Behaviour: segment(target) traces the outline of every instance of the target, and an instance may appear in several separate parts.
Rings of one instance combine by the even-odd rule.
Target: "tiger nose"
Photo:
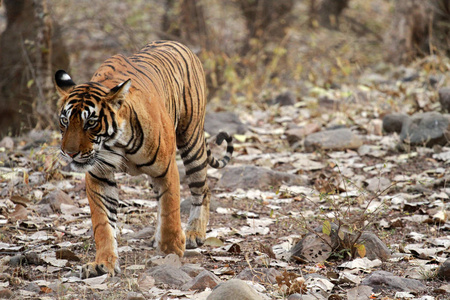
[[[66,152],[66,154],[72,158],[73,158],[80,152]]]

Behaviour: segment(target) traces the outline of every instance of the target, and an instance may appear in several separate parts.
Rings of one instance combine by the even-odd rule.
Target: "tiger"
[[[146,174],[150,177],[158,204],[155,231],[152,241],[161,254],[175,253],[182,258],[186,249],[196,248],[204,243],[209,216],[209,210],[211,194],[206,179],[208,166],[220,169],[229,164],[234,148],[231,136],[223,131],[217,135],[216,144],[227,143],[225,155],[218,160],[213,156],[205,138],[204,128],[206,104],[206,84],[204,71],[200,59],[186,46],[176,41],[155,41],[148,44],[138,52],[128,57],[118,54],[106,59],[95,72],[89,82],[77,85],[66,71],[60,70],[55,73],[54,82],[58,94],[59,124],[62,136],[60,154],[73,170],[85,173],[86,192],[90,208],[96,250],[95,261],[86,264],[81,267],[81,278],[96,277],[107,273],[113,276],[120,273],[117,244],[117,230],[118,186],[113,175],[117,172],[124,172],[131,175]],[[191,195],[191,205],[186,230],[182,230],[180,210],[180,179],[176,161],[177,149],[185,167],[187,181]]]

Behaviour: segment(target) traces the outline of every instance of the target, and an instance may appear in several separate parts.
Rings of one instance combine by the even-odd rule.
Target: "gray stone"
[[[144,228],[135,233],[130,234],[125,237],[127,239],[151,239],[153,236],[155,232],[155,228],[152,226],[147,226],[149,227],[144,227]]]
[[[45,204],[49,204],[54,212],[61,212],[61,205],[62,203],[67,204],[74,205],[74,201],[73,200],[69,195],[64,192],[60,190],[56,190],[51,192],[41,200],[38,204],[40,205]]]
[[[195,290],[202,291],[206,289],[207,288],[211,288],[211,289],[217,286],[221,281],[218,277],[209,271],[205,270],[204,270],[194,278],[183,286],[181,289],[184,290]]]
[[[442,263],[439,267],[437,271],[437,275],[438,277],[447,281],[450,281],[450,259],[448,259]]]
[[[25,264],[27,261],[25,256],[21,254],[19,254],[10,258],[9,263],[10,266],[15,267]]]
[[[441,105],[442,110],[449,112],[450,112],[450,87],[446,87],[439,89],[438,93],[439,95],[439,101]]]
[[[166,284],[173,288],[179,288],[183,285],[191,280],[191,277],[183,271],[176,267],[171,266],[167,265],[162,265],[157,267],[150,269],[149,274],[154,278],[156,283],[160,284],[161,283]]]
[[[31,282],[27,284],[23,289],[27,291],[37,293],[41,292],[41,290],[38,284],[34,283],[35,282]]]
[[[297,143],[306,137],[306,136],[319,131],[321,127],[319,124],[315,123],[309,123],[304,126],[291,128],[286,131],[285,134],[290,145],[296,144]]]
[[[207,300],[262,300],[263,298],[252,288],[243,281],[238,279],[233,279],[223,283],[219,284],[212,292],[207,298]]]
[[[364,244],[366,252],[365,257],[371,260],[377,259],[377,258],[383,261],[387,260],[391,257],[391,253],[389,249],[374,233],[368,232],[363,232],[360,238],[357,242],[359,244]]]
[[[327,130],[311,134],[307,136],[304,142],[305,150],[311,152],[317,149],[330,150],[335,150],[356,149],[360,147],[363,143],[361,139],[348,128],[342,128],[338,129],[332,130]]]
[[[387,290],[401,291],[408,292],[422,292],[428,288],[420,281],[415,279],[403,278],[395,275],[389,272],[383,271],[375,271],[368,276],[362,281],[361,285],[366,285],[372,287],[375,293]]]
[[[6,289],[0,289],[0,299],[9,299],[13,297],[14,295],[14,294],[10,289],[4,288]]]
[[[180,269],[192,277],[195,277],[205,270],[206,269],[200,266],[201,265],[191,264],[184,264]]]
[[[329,245],[320,237],[316,237],[316,235],[312,233],[307,235],[302,239],[290,250],[294,260],[297,257],[307,260],[308,256],[305,256],[305,251],[317,251],[318,256],[322,255],[326,257],[328,246],[336,252],[342,250],[347,246],[351,244],[355,238],[355,235],[344,231],[343,239],[340,238],[338,232],[338,227],[335,223],[330,223],[331,228]],[[385,261],[390,258],[391,254],[389,249],[374,233],[368,232],[363,232],[356,243],[365,245],[366,254],[365,256],[371,260],[378,259]],[[314,229],[318,233],[322,233],[322,225],[321,225]],[[318,252],[322,250],[322,253]]]
[[[253,281],[253,282],[264,283],[275,284],[277,283],[276,278],[278,276],[282,276],[282,274],[277,270],[273,268],[246,268],[238,274],[237,279]]]
[[[365,285],[361,285],[348,290],[347,291],[347,299],[350,300],[368,300],[372,299],[371,297],[373,294],[372,289],[373,291],[373,288]]]
[[[153,267],[156,266],[169,266],[177,268],[180,268],[182,264],[179,256],[175,254],[171,253],[173,254],[169,254],[164,257],[153,257],[148,260],[147,263],[148,264]]]
[[[289,91],[281,94],[280,94],[273,100],[273,104],[278,104],[281,106],[291,106],[295,105],[296,101],[297,100],[295,94]]]
[[[435,145],[445,145],[448,140],[446,136],[449,124],[449,120],[444,115],[434,112],[427,112],[413,115],[413,116],[405,121],[400,136],[401,141],[407,144],[416,145],[424,145],[428,147],[431,147]]]
[[[305,177],[271,170],[265,168],[253,166],[241,166],[237,167],[228,167],[222,171],[222,176],[216,186],[219,188],[234,190],[238,188],[247,189],[255,188],[265,190],[275,187],[279,187],[283,184],[294,185],[303,185],[307,184],[307,180]]]
[[[222,131],[224,131],[231,135],[236,134],[244,134],[247,130],[247,125],[241,122],[237,114],[230,112],[218,112],[214,113],[207,113],[205,119],[205,123],[204,127],[205,131],[211,135],[215,135]]]
[[[5,136],[0,142],[0,147],[3,147],[8,150],[12,150],[14,147],[14,141],[11,137],[7,136]]]
[[[399,113],[391,113],[393,114],[388,114],[383,117],[383,130],[387,133],[395,133],[393,132],[399,133],[401,132],[404,122],[410,118],[407,114]]]
[[[188,214],[190,213],[191,205],[191,198],[189,197],[181,201],[180,206],[180,210],[182,214]],[[220,205],[219,201],[216,198],[212,197],[210,199],[210,210],[211,212],[215,212],[216,210]]]

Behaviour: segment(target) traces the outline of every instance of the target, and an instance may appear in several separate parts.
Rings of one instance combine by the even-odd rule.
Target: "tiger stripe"
[[[219,133],[216,139],[217,144],[227,141],[226,154],[218,160],[212,155],[204,134],[204,123],[206,104],[206,86],[204,72],[198,57],[184,45],[170,41],[157,41],[147,45],[137,53],[128,57],[120,54],[108,58],[96,71],[89,82],[77,85],[65,71],[58,71],[55,75],[56,88],[61,97],[59,101],[60,127],[62,134],[61,155],[70,162],[73,169],[86,172],[86,189],[91,211],[91,215],[97,251],[95,261],[82,267],[82,277],[96,276],[106,272],[114,273],[119,271],[116,236],[118,196],[117,184],[114,179],[114,173],[119,171],[134,174],[144,173],[153,178],[153,185],[158,205],[155,244],[163,253],[175,253],[182,256],[185,248],[194,248],[203,244],[209,217],[210,192],[206,180],[207,167],[222,168],[229,162],[233,152],[232,138],[227,133]],[[181,228],[180,211],[180,187],[178,170],[175,158],[178,149],[186,170],[186,179],[192,195],[190,214],[185,234]]]

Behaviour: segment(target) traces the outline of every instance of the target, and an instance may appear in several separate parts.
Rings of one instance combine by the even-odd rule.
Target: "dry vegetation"
[[[301,264],[273,259],[274,252],[265,245],[288,247],[317,225],[328,225],[327,221],[337,221],[329,215],[336,211],[345,227],[370,227],[398,256],[398,261],[385,262],[378,268],[403,275],[419,258],[408,252],[410,244],[426,244],[421,260],[437,265],[436,257],[448,256],[448,241],[445,249],[427,256],[431,239],[447,238],[448,220],[442,224],[435,221],[425,205],[416,211],[405,211],[399,207],[386,207],[385,203],[398,195],[422,193],[420,197],[427,198],[436,191],[436,200],[448,201],[445,167],[449,159],[438,159],[430,149],[418,148],[402,154],[395,150],[396,136],[373,136],[370,127],[370,121],[390,112],[412,113],[439,109],[437,88],[450,85],[450,59],[441,53],[416,59],[408,65],[394,65],[387,62],[383,39],[389,28],[393,14],[393,0],[352,0],[341,19],[339,30],[324,29],[309,19],[309,1],[295,1],[292,25],[284,37],[275,43],[262,44],[257,40],[250,40],[251,50],[243,54],[241,50],[246,41],[245,22],[235,1],[204,0],[204,6],[211,44],[209,51],[190,45],[202,60],[206,72],[209,91],[208,111],[234,111],[252,130],[237,137],[234,165],[255,165],[306,176],[312,184],[300,192],[270,187],[247,191],[215,189],[214,194],[223,210],[212,214],[209,235],[219,231],[218,238],[203,247],[200,255],[184,258],[183,263],[198,263],[226,280],[238,274],[247,267],[274,267],[299,274],[318,273],[325,275],[360,250],[354,243],[323,264]],[[61,243],[71,242],[70,248],[82,262],[72,262],[72,267],[59,267],[47,262],[45,271],[36,266],[12,267],[7,270],[9,287],[12,291],[24,290],[28,281],[42,280],[40,295],[65,299],[124,299],[129,291],[142,292],[142,269],[156,253],[144,240],[134,243],[120,238],[123,274],[104,283],[81,284],[68,290],[62,285],[52,284],[60,277],[66,279],[76,275],[76,267],[88,261],[95,254],[82,175],[53,170],[53,157],[58,148],[59,134],[49,131],[15,139],[15,150],[0,149],[0,174],[2,226],[8,229],[0,234],[0,243],[21,244],[21,252],[46,251]],[[104,59],[116,53],[131,54],[148,42],[162,37],[171,38],[160,29],[164,10],[164,1],[153,0],[93,1],[49,0],[52,17],[59,23],[70,57],[70,74],[77,83],[87,81]],[[370,154],[360,154],[356,151],[317,151],[306,155],[303,146],[295,147],[287,142],[285,133],[289,124],[302,126],[315,123],[322,128],[345,125],[367,136],[363,143],[371,147]],[[121,189],[121,200],[129,200],[130,206],[119,210],[120,228],[125,237],[128,229],[136,232],[154,225],[155,208],[131,200],[150,198],[149,183],[145,177],[129,177],[121,174],[118,179]],[[35,204],[53,189],[60,189],[70,194],[77,203],[58,214],[43,217],[33,210]],[[12,196],[25,197],[31,220],[12,222],[7,213],[14,211]],[[274,106],[271,100],[286,91],[293,92],[296,102],[295,108]],[[265,286],[265,293],[273,298],[286,299],[289,293],[279,284]],[[431,291],[443,282],[434,279],[434,270],[423,266],[422,272]],[[159,284],[153,295],[176,298],[179,293]],[[369,180],[386,177],[393,186],[387,191]],[[226,246],[239,244],[239,251],[225,253],[213,243],[225,242]],[[354,283],[347,283],[333,289],[334,294],[344,295]],[[414,221],[415,214],[432,218],[428,224]],[[354,198],[333,194],[344,190],[356,193]],[[258,214],[256,222],[243,216],[239,212]],[[217,179],[214,172],[209,178],[211,187],[216,187]],[[379,205],[375,213],[368,213],[366,209],[371,204]],[[387,291],[375,299],[395,299]],[[309,198],[304,195],[309,188],[319,192]],[[37,230],[50,232],[47,237],[33,235]],[[257,236],[244,230],[262,230]],[[189,196],[188,189],[183,187],[183,199]],[[179,297],[193,297],[192,293],[180,293]],[[423,234],[421,238],[410,236],[411,232]],[[263,225],[253,228],[251,224],[259,221]],[[401,81],[412,74],[416,77],[407,81]],[[399,219],[402,226],[391,225]],[[435,78],[435,85],[429,84],[431,78]],[[264,233],[265,228],[270,228],[270,234]],[[40,186],[33,185],[35,178]]]

